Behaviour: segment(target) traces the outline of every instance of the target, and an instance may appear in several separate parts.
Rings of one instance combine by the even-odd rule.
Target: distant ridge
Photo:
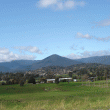
[[[107,55],[103,56],[97,56],[85,58],[75,60],[78,61],[85,63],[98,63],[108,65],[110,65],[110,55]]]
[[[73,60],[73,59],[66,58],[58,55],[56,54],[52,54],[54,55],[51,55],[41,60],[17,60],[9,62],[4,62],[0,63],[0,71],[4,72],[8,72],[6,71],[10,72],[25,71],[39,69],[43,67],[52,66],[60,66],[64,67],[78,64],[89,63],[95,63],[107,65],[110,65],[110,55],[102,56],[97,56],[85,58]]]
[[[37,69],[40,68],[48,66],[63,66],[64,67],[76,64],[80,64],[83,62],[73,60],[63,57],[62,57],[58,55],[54,54],[50,56],[49,56],[46,58],[42,60],[37,63],[33,63],[31,67],[32,70],[36,69],[37,67]]]

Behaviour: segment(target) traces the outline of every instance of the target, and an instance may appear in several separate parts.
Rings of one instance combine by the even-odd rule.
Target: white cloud
[[[45,7],[45,8],[49,6],[57,3],[57,0],[40,0],[38,3],[40,7]]]
[[[82,33],[78,32],[76,36],[76,38],[81,38],[92,39],[94,37],[92,36],[91,36],[88,34],[83,35]]]
[[[95,39],[98,41],[104,41],[102,42],[109,41],[110,40],[110,36],[102,38],[101,37],[97,37],[91,36],[88,34],[83,35],[83,34],[79,32],[76,34],[76,38],[81,38],[90,39],[94,38]]]
[[[0,48],[0,54],[8,54],[9,52],[9,50],[5,48]]]
[[[32,55],[22,55],[16,54],[12,52],[8,51],[10,50],[5,48],[0,48],[0,62],[8,62],[14,60],[22,60],[20,59],[29,60],[34,60],[36,57]]]
[[[99,41],[104,41],[102,42],[107,41],[109,41],[110,40],[110,36],[103,38],[98,38],[100,37],[96,38],[95,39]]]
[[[102,27],[109,26],[110,24],[110,18],[108,19],[107,19],[97,22],[95,22],[97,28],[98,27]]]
[[[66,1],[62,0],[40,0],[37,2],[37,6],[42,8],[46,8],[50,7],[56,10],[60,10],[71,9],[77,6],[84,6],[85,4],[85,2],[83,1],[78,2],[76,1],[70,0]]]
[[[75,2],[73,1],[68,1],[64,3],[64,7],[69,8],[73,8],[75,6]]]
[[[75,50],[77,50],[77,46],[73,45],[70,47],[70,49]]]
[[[81,57],[82,56],[72,53],[70,54],[64,57],[66,57],[72,59],[80,59]]]
[[[31,46],[20,46],[18,47],[12,47],[15,49],[19,49],[19,51],[23,51],[21,50],[27,51],[32,53],[36,53],[41,54],[43,53],[37,48],[39,47]]]
[[[84,50],[84,47],[79,47],[76,45],[77,46],[73,45],[69,48],[72,50],[78,50],[79,49]],[[77,47],[78,47],[78,48],[77,49]]]
[[[85,58],[89,57],[98,56],[110,55],[110,51],[108,50],[100,50],[98,51],[84,51],[83,53],[79,53],[81,54],[79,55],[72,53],[64,57],[66,57],[72,59],[76,59]]]

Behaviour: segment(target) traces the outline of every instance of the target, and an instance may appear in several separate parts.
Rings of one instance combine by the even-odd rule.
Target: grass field
[[[108,85],[104,82],[106,81],[95,81],[95,83],[93,82],[83,82],[83,84],[82,86],[82,82],[70,82],[68,85],[68,82],[61,82],[57,85],[58,84],[51,84],[53,83],[47,84],[34,84],[36,85],[30,84],[26,84],[22,87],[21,88],[18,84],[12,85],[1,85],[0,88],[0,110],[106,110],[110,109],[110,83],[109,81]]]

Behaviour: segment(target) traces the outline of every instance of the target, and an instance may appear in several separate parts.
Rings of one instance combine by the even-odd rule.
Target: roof
[[[47,79],[47,81],[55,81],[55,79]]]
[[[71,78],[58,78],[61,79],[73,79]]]

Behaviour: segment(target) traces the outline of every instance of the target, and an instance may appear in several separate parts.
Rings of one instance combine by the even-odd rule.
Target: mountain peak
[[[53,55],[49,55],[52,56],[60,56],[56,54],[51,54]]]

